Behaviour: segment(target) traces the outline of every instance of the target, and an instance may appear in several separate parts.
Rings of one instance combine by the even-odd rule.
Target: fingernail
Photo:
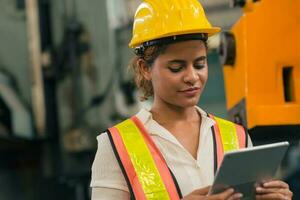
[[[233,193],[231,192],[234,192],[234,189],[230,188],[229,191],[229,192]]]
[[[243,196],[243,194],[241,193],[239,193],[235,196],[238,198],[242,198]]]
[[[263,190],[263,188],[259,187],[257,187],[256,190],[259,191]]]

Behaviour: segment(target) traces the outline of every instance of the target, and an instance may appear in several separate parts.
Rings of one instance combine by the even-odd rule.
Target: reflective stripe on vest
[[[113,140],[113,144],[118,155],[119,159],[126,174],[133,193],[136,200],[152,200],[156,199],[165,200],[179,200],[180,198],[171,174],[163,157],[144,127],[137,117],[135,116],[109,129],[111,139]]]
[[[225,153],[229,151],[236,150],[241,148],[245,148],[247,144],[247,136],[245,131],[243,127],[241,126],[226,120],[216,117],[212,115],[208,115],[217,123],[212,127],[213,131],[214,144],[215,154],[215,173],[218,168],[219,168],[222,161]]]

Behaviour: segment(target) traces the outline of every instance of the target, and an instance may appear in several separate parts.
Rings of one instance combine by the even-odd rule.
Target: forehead
[[[188,41],[184,41],[175,43],[168,45],[163,53],[163,54],[160,55],[163,57],[178,57],[178,58],[182,57],[201,56],[206,55],[206,47],[204,42],[199,40],[192,40]]]

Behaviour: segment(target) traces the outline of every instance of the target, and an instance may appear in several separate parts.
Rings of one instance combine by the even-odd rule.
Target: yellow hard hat
[[[204,33],[210,36],[222,30],[218,27],[212,27],[206,17],[204,10],[202,6],[198,0],[144,0],[139,6],[135,14],[133,28],[133,35],[129,47],[134,48],[139,46],[145,42],[166,37],[173,36],[183,35],[187,34]]]

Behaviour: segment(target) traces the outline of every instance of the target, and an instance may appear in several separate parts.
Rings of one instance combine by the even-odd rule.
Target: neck
[[[199,120],[199,116],[195,107],[194,106],[188,107],[181,107],[169,104],[159,105],[161,104],[156,104],[154,103],[151,109],[151,112],[153,116],[153,119],[161,123],[162,124],[164,123],[184,121],[197,121]]]

